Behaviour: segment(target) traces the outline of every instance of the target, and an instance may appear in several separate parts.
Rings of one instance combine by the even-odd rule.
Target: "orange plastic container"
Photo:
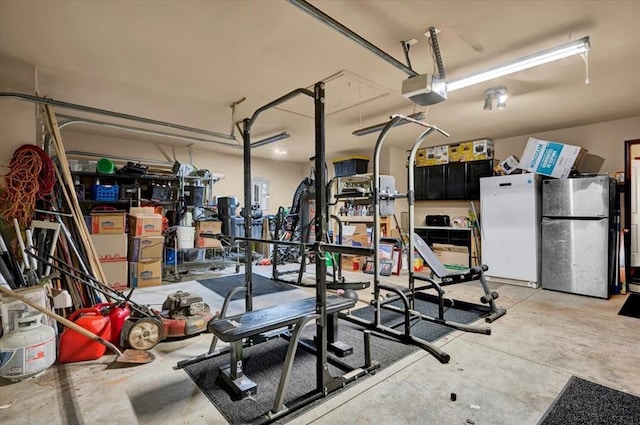
[[[58,362],[62,363],[66,363],[98,359],[107,351],[105,346],[86,337],[68,328],[61,333],[59,347]],[[95,308],[78,309],[67,318],[84,328],[108,341],[111,336],[111,331],[110,318],[101,314],[99,309]]]

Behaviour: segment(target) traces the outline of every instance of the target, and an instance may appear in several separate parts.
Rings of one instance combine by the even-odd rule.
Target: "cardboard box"
[[[91,214],[91,225],[90,229],[92,234],[124,234],[126,229],[125,224],[125,212],[97,212]]]
[[[473,160],[473,142],[463,142],[453,145],[449,145],[449,162],[465,162]]]
[[[520,168],[518,168],[519,161],[517,157],[512,155],[507,158],[494,167],[494,172],[498,175],[508,175],[513,173]]]
[[[129,286],[133,288],[140,287],[158,286],[162,284],[162,260],[146,260],[148,261],[136,262],[129,262]]]
[[[162,216],[154,213],[153,207],[138,207],[136,208],[131,208],[128,216],[129,224],[129,236],[158,236],[162,235]]]
[[[342,270],[349,271],[355,271],[362,270],[365,260],[365,256],[341,255],[341,264]]]
[[[469,269],[469,251],[467,247],[447,244],[441,244],[433,243],[433,251],[445,267],[449,269],[460,270]]]
[[[449,163],[449,148],[448,144],[443,146],[438,146],[425,148],[425,157],[423,161],[425,166],[437,165],[441,164],[445,164]]]
[[[164,240],[164,236],[135,236],[129,238],[129,244],[128,257],[129,261],[136,262],[155,259],[161,259],[163,255]]]
[[[427,160],[427,148],[421,148],[416,151],[415,162],[415,166],[424,166],[428,165]]]
[[[341,244],[346,245],[353,246],[354,235],[367,235],[367,228],[366,224],[362,223],[358,223],[354,225],[342,225],[342,235]],[[349,221],[346,218],[345,221]]]
[[[127,253],[128,249],[127,242],[127,234],[92,234],[91,238],[106,278],[108,282],[102,282],[112,287],[121,286],[126,287],[128,267],[127,266]]]
[[[577,168],[587,152],[584,148],[555,142],[529,138],[528,142],[523,153],[519,164],[519,168],[542,175],[558,178],[567,178],[573,168]]]
[[[128,263],[125,259],[125,261],[111,262],[101,262],[101,265],[105,274],[107,281],[106,283],[113,288],[126,288],[128,279]]]
[[[494,153],[494,141],[487,139],[480,140],[472,141],[472,161],[488,159],[493,159]]]
[[[98,259],[100,263],[117,262],[127,261],[127,235],[123,233],[124,234],[92,234],[91,238],[98,255]]]
[[[201,237],[202,234],[207,234],[216,235],[222,233],[222,229],[221,228],[222,222],[218,221],[203,221],[199,222],[196,222],[196,228],[195,233],[196,235],[195,246],[199,248],[211,247],[216,248],[222,248],[221,240],[216,239]]]

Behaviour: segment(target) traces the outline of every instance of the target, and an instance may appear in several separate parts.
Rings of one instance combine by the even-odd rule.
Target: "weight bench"
[[[485,293],[479,300],[484,304],[488,304],[490,309],[491,314],[485,318],[486,322],[492,322],[507,313],[506,310],[501,308],[497,308],[494,300],[498,298],[498,293],[490,290],[487,284],[484,272],[488,270],[488,265],[483,265],[464,270],[450,270],[445,267],[428,245],[419,235],[413,232],[414,247],[431,271],[441,280],[441,284],[428,277],[413,275],[413,279],[429,282],[429,285],[417,289],[428,289],[433,288],[438,292],[439,306],[439,319],[444,321],[444,292],[442,286],[477,280],[479,280]]]
[[[230,364],[220,368],[220,376],[222,380],[233,392],[237,399],[241,399],[257,393],[257,385],[243,374],[243,340],[267,334],[272,331],[284,328],[289,328],[293,330],[283,368],[279,387],[274,408],[276,412],[280,410],[285,391],[287,386],[302,328],[309,322],[318,317],[316,313],[316,298],[308,298],[286,303],[267,308],[247,312],[228,317],[222,317],[209,323],[209,329],[214,335],[214,342],[217,337],[230,345]],[[329,350],[340,356],[352,355],[353,349],[345,344],[337,341],[337,328],[338,312],[354,307],[355,301],[349,298],[329,294],[326,299],[326,309],[327,317]],[[236,291],[232,291],[225,301],[231,297]]]

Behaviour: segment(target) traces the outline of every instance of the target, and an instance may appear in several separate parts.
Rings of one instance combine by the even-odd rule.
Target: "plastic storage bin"
[[[337,160],[333,162],[335,175],[337,177],[348,176],[358,174],[363,174],[367,173],[368,169],[368,164],[369,160],[365,157],[352,157],[349,158]]]
[[[97,201],[117,201],[119,198],[119,185],[109,185],[93,184],[92,187],[92,191],[93,199]]]

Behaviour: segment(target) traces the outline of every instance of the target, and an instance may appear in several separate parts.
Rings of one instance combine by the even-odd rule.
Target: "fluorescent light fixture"
[[[352,134],[356,136],[362,136],[374,133],[379,132],[388,124],[388,120],[387,122],[382,123],[367,127],[355,131],[354,130]],[[418,112],[407,116],[416,120],[422,120],[426,117],[424,112]],[[409,121],[401,120],[396,126],[400,126],[409,123]]]
[[[259,141],[252,143],[251,144],[251,148],[255,148],[263,146],[280,141],[281,140],[291,137],[290,133],[286,132],[282,132],[273,136],[268,137]]]
[[[546,50],[511,61],[506,63],[468,76],[453,80],[447,83],[447,91],[449,92],[487,81],[554,61],[574,55],[583,54],[587,53],[590,49],[589,35],[578,40],[563,44],[554,48]]]

